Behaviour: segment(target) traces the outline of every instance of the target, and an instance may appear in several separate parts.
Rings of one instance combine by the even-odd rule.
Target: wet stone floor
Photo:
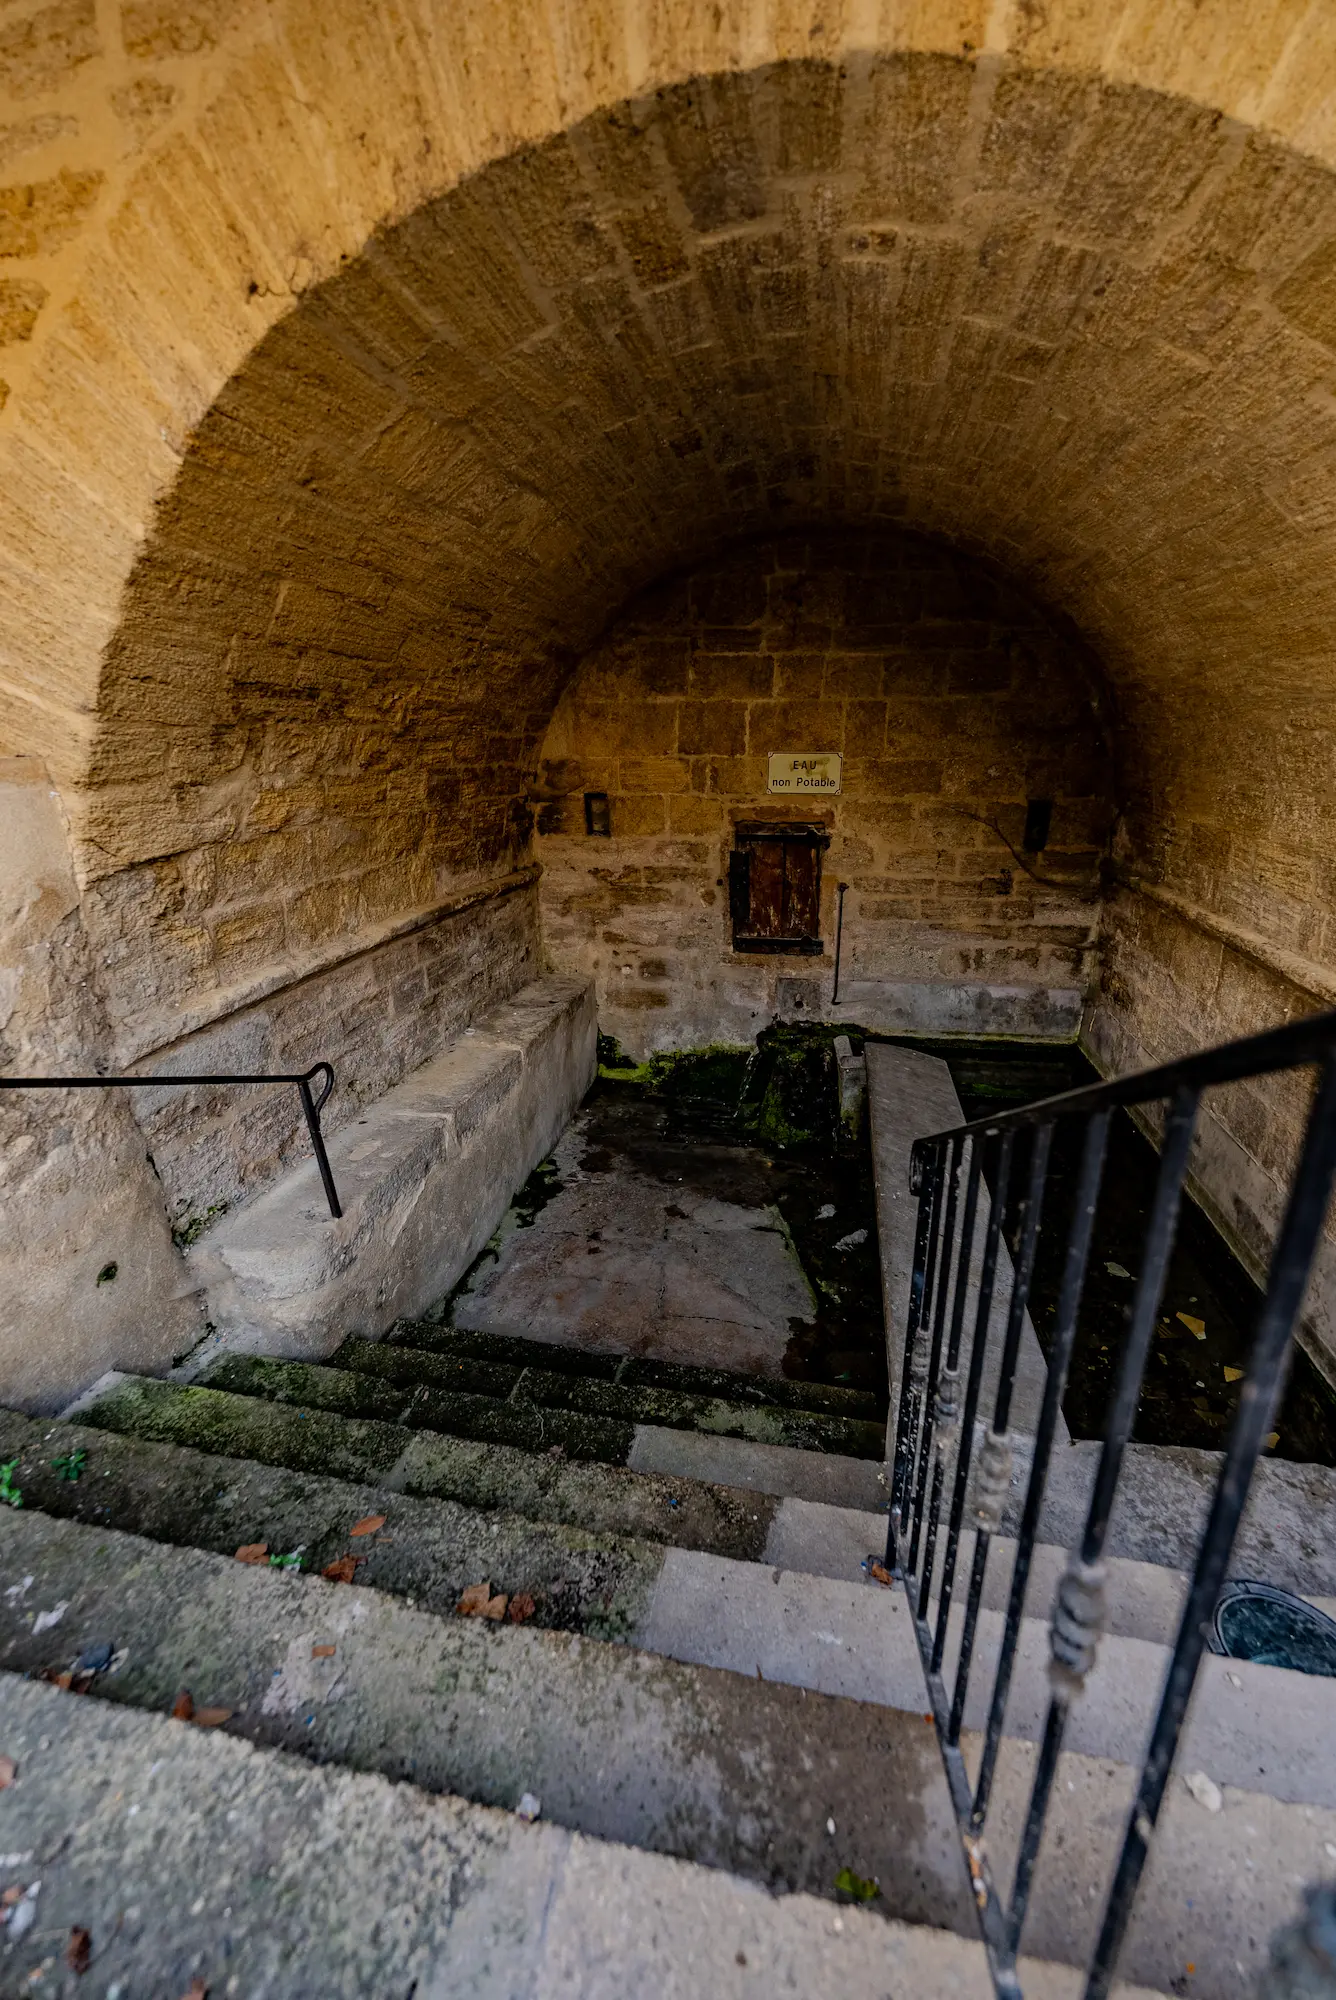
[[[638,1069],[605,1044],[599,1076],[567,1134],[521,1190],[494,1239],[444,1307],[457,1325],[606,1352],[887,1391],[871,1148],[865,1124],[855,1138],[838,1127],[831,1029],[767,1029],[755,1052],[720,1049],[657,1058]],[[1142,1443],[1223,1448],[1260,1304],[1258,1289],[1201,1211],[1186,1200],[1133,1435]],[[1063,1414],[1074,1438],[1102,1436],[1157,1169],[1157,1155],[1124,1112],[1115,1118]],[[967,1120],[1095,1081],[1094,1069],[1075,1047],[890,1038],[946,1059]],[[1271,1449],[1279,1457],[1336,1465],[1336,1393],[1297,1348]],[[1046,1346],[1054,1320],[1080,1132],[1058,1123],[1030,1306],[1041,1346]],[[1024,1181],[1024,1146],[1018,1147],[1013,1186]]]
[[[714,1051],[619,1071],[604,1068],[567,1133],[521,1191],[496,1236],[454,1296],[450,1309],[457,1326],[760,1376],[787,1376],[886,1391],[886,1375],[871,1161],[867,1137],[841,1142],[835,1130],[836,1086],[828,1039],[792,1039],[749,1058],[745,1051]]]

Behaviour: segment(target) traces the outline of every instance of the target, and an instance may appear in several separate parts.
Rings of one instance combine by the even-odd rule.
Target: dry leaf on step
[[[202,1978],[197,1975],[192,1980],[182,2000],[208,2000],[209,1990]]]
[[[351,1584],[355,1579],[355,1573],[357,1566],[368,1559],[349,1555],[345,1555],[325,1567],[322,1574],[325,1579],[336,1582]]]
[[[869,1575],[877,1582],[883,1586],[890,1587],[894,1584],[891,1574],[881,1562],[873,1559],[867,1565]]]
[[[5,1789],[13,1783],[17,1775],[17,1766],[13,1759],[7,1756],[0,1756],[0,1790]]]
[[[75,1926],[71,1930],[65,1953],[66,1963],[70,1970],[80,1975],[88,1971],[91,1961],[91,1936],[87,1928]]]
[[[468,1587],[463,1593],[457,1604],[457,1612],[464,1616],[476,1616],[499,1622],[505,1616],[508,1599],[503,1595],[492,1596],[489,1584],[485,1582]]]
[[[509,1622],[520,1624],[526,1622],[535,1615],[536,1603],[532,1596],[526,1593],[516,1593],[510,1600],[508,1614]]]
[[[173,1718],[185,1721],[189,1721],[193,1719],[195,1712],[193,1697],[190,1691],[182,1689],[178,1694],[173,1704],[171,1712]]]
[[[239,1546],[235,1552],[235,1560],[246,1564],[257,1565],[267,1564],[269,1552],[267,1542]]]
[[[353,1525],[349,1532],[351,1537],[357,1538],[375,1533],[384,1526],[387,1517],[383,1514],[376,1514],[363,1517]]]
[[[1243,1378],[1244,1370],[1227,1366],[1222,1369],[1225,1382],[1236,1382]]]
[[[1206,1334],[1206,1322],[1200,1318],[1181,1311],[1176,1314],[1177,1319],[1199,1340],[1204,1339]]]
[[[311,1659],[329,1658],[334,1656],[337,1648],[331,1644],[313,1645],[311,1652]]]
[[[196,1709],[193,1719],[198,1726],[206,1728],[217,1727],[231,1719],[233,1712],[230,1708],[215,1706]]]

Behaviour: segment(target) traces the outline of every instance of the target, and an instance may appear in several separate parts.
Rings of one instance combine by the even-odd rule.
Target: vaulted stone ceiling
[[[547,46],[463,13],[448,65],[434,17],[367,15],[355,104],[335,60],[355,22],[235,8],[251,41],[135,182],[41,343],[6,415],[14,483],[6,649],[11,741],[45,752],[67,793],[92,924],[116,969],[167,918],[180,962],[153,975],[164,1000],[213,960],[267,949],[261,902],[281,881],[289,927],[330,936],[497,864],[518,842],[525,765],[570,662],[633,588],[736,537],[796,521],[896,520],[989,555],[1086,636],[1115,686],[1141,858],[1304,951],[1326,952],[1332,593],[1336,192],[1327,165],[1256,129],[1261,120],[1324,153],[1326,53],[1291,6],[1255,18],[1129,5],[1096,29],[1070,6],[1018,13],[1003,33],[926,1],[891,50],[852,19],[750,23],[691,7],[657,23],[633,59],[632,7],[586,10]],[[612,98],[611,79],[635,68],[670,80],[578,118],[553,107]],[[491,154],[495,162],[424,202],[418,191]]]

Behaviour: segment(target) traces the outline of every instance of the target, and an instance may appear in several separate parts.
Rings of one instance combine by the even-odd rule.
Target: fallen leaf
[[[881,1894],[877,1881],[863,1878],[847,1867],[840,1870],[835,1879],[834,1886],[838,1892],[860,1902],[869,1902]]]
[[[1176,1318],[1199,1340],[1204,1340],[1206,1333],[1206,1324],[1204,1320],[1181,1311],[1176,1314]]]
[[[1133,1275],[1124,1266],[1113,1260],[1106,1260],[1105,1265],[1106,1272],[1110,1275],[1118,1278],[1127,1279]]]
[[[267,1542],[239,1546],[235,1552],[235,1560],[245,1564],[258,1565],[267,1564],[269,1552]]]
[[[17,1775],[17,1767],[13,1759],[7,1756],[0,1756],[0,1790],[5,1789],[13,1783]]]
[[[1270,1450],[1274,1450],[1280,1442],[1280,1434],[1276,1431],[1269,1432],[1265,1439],[1265,1447]]]
[[[508,1599],[503,1595],[492,1596],[489,1583],[484,1582],[466,1588],[457,1603],[456,1610],[459,1615],[480,1617],[498,1622],[505,1617]]]
[[[1234,1382],[1242,1379],[1244,1372],[1242,1369],[1225,1366],[1223,1369],[1224,1378],[1226,1382]]]
[[[194,1718],[195,1710],[192,1693],[184,1689],[178,1693],[173,1705],[171,1713],[174,1718],[185,1721],[190,1721]]]
[[[882,1563],[874,1559],[868,1563],[868,1574],[881,1585],[889,1587],[893,1585],[893,1579],[890,1573]]]
[[[80,1976],[88,1970],[91,1962],[91,1934],[86,1928],[76,1926],[71,1929],[65,1955],[67,1967]]]
[[[509,1622],[520,1624],[525,1622],[534,1616],[536,1609],[535,1599],[527,1593],[516,1593],[510,1600],[508,1615]]]
[[[335,1656],[336,1648],[333,1644],[325,1644],[312,1646],[311,1659],[329,1658]]]
[[[11,1907],[22,1899],[25,1893],[24,1884],[10,1884],[0,1894],[0,1907]]]
[[[349,1532],[351,1537],[361,1537],[375,1533],[384,1526],[387,1517],[383,1514],[376,1514],[363,1517],[353,1525]]]
[[[231,1719],[234,1712],[228,1707],[203,1707],[196,1710],[192,1720],[199,1726],[205,1728],[217,1727]]]
[[[209,1989],[202,1978],[197,1975],[191,1981],[183,2000],[208,2000]]]
[[[328,1565],[322,1572],[324,1578],[331,1581],[350,1584],[354,1582],[356,1569],[367,1558],[345,1555]]]

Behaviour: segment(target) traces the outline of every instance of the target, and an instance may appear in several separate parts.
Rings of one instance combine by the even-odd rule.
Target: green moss
[[[183,1251],[192,1246],[204,1233],[216,1218],[228,1212],[231,1204],[225,1200],[209,1207],[202,1216],[189,1217],[172,1227],[172,1236],[176,1247]],[[111,1273],[115,1276],[115,1266],[108,1266]]]

